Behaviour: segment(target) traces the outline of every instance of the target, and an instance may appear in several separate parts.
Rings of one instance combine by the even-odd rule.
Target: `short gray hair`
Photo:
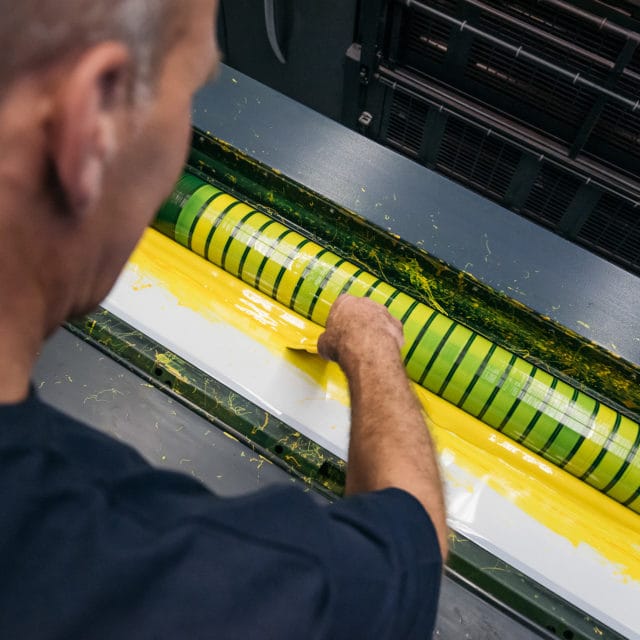
[[[164,55],[173,43],[180,28],[178,12],[179,0],[0,0],[0,37],[4,52],[0,60],[0,94],[14,81],[24,74],[38,71],[57,61],[81,52],[94,44],[108,40],[123,41],[134,55],[135,69],[134,87],[148,86],[153,80]]]

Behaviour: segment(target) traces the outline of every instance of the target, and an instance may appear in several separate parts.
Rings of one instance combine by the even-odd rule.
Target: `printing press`
[[[193,474],[221,495],[233,495],[276,482],[295,482],[322,501],[339,499],[343,489],[349,425],[348,395],[342,374],[313,351],[332,302],[342,293],[371,297],[404,323],[404,362],[433,428],[445,485],[451,533],[436,638],[640,638],[640,506],[640,334],[637,327],[640,293],[640,218],[634,212],[618,245],[607,244],[603,208],[635,209],[633,147],[621,151],[612,133],[600,147],[595,144],[610,104],[633,111],[633,100],[622,89],[635,78],[634,16],[605,23],[623,40],[610,82],[586,74],[569,83],[570,56],[552,61],[531,39],[519,46],[492,33],[488,16],[520,29],[536,6],[595,25],[567,3],[441,1],[372,3],[371,13],[360,10],[358,40],[346,49],[339,123],[229,66],[197,96],[193,116],[194,133],[186,170],[101,309],[56,334],[40,362],[35,381],[43,397],[139,448],[153,464]],[[494,81],[499,64],[478,62],[487,43],[524,65],[543,60],[536,68],[592,94],[590,131],[582,131],[585,115],[571,114],[585,150],[564,151],[559,141],[570,125],[529,111],[530,127],[504,118],[511,96],[491,110],[491,85],[473,94],[478,77],[460,76],[468,86],[438,83],[438,73],[456,75],[437,55],[471,61]],[[287,64],[291,52],[277,37],[296,38],[274,18],[262,38],[273,51],[272,66]],[[527,31],[561,48],[558,21]],[[423,46],[402,49],[413,38]],[[598,3],[584,3],[598,17]]]

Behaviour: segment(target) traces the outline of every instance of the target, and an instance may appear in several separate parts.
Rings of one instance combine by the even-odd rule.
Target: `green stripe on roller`
[[[334,264],[330,265],[319,284],[311,302],[308,312],[308,317],[313,318],[315,308],[328,283],[332,277],[340,267],[347,260],[341,259]]]
[[[221,259],[221,268],[228,271],[227,264],[227,255],[231,246],[237,235],[244,226],[253,217],[257,215],[263,215],[253,209],[239,220],[232,229],[222,250]]]
[[[442,347],[440,348],[436,358],[429,368],[423,382],[424,386],[432,392],[437,392],[443,381],[450,372],[456,360],[465,346],[472,332],[467,328],[454,322],[454,329]]]
[[[438,313],[431,325],[420,341],[407,366],[410,377],[417,382],[425,371],[425,363],[431,360],[443,337],[454,323],[443,314]]]
[[[471,381],[464,391],[462,396],[456,404],[456,406],[460,408],[464,405],[473,389],[484,373],[490,360],[497,348],[496,343],[491,343],[489,350],[484,357],[479,367],[475,371]]]
[[[239,222],[249,214],[255,213],[253,209],[244,203],[240,202],[232,207],[216,220],[216,231],[212,241],[207,249],[208,253],[207,257],[210,262],[222,266],[223,252],[227,244],[229,237]],[[199,232],[197,227],[194,236]],[[216,206],[220,207],[220,201]]]
[[[544,415],[544,411],[550,400],[559,381],[558,379],[552,377],[550,385],[547,386],[544,397],[540,402],[533,417],[520,435],[516,438],[517,442],[521,443],[526,439],[536,426],[541,417]]]
[[[225,256],[225,265],[224,269],[235,276],[238,276],[244,269],[241,270],[241,263],[247,247],[247,244],[257,228],[269,221],[270,219],[260,212],[256,212],[244,225],[238,229],[229,247]]]
[[[571,395],[574,389],[565,383],[555,378],[549,376],[550,384],[554,386],[551,393],[545,392],[543,402],[542,414],[536,419],[534,428],[530,429],[526,428],[521,441],[526,447],[532,450],[540,451],[554,434],[559,422],[564,422],[567,406],[571,404]],[[539,371],[536,378],[539,379]]]
[[[615,418],[614,424],[608,435],[605,443],[598,455],[587,470],[579,478],[584,481],[596,471],[610,447],[614,441],[622,420],[622,416],[618,413]]]
[[[290,234],[280,239],[275,246],[260,276],[260,288],[265,294],[275,298],[274,291],[274,286],[276,278],[282,266],[288,262],[288,257],[293,253],[295,246],[301,243],[304,237],[295,231]],[[284,296],[284,291],[281,287],[279,301],[285,304],[289,295]],[[309,243],[313,249],[318,247],[314,243]]]
[[[273,289],[272,296],[277,299],[278,297],[278,292],[282,279],[284,275],[290,267],[300,250],[307,244],[311,242],[308,238],[303,238],[288,254],[275,279]]]
[[[602,488],[602,492],[609,494],[620,480],[627,470],[638,453],[640,446],[640,428],[638,428],[636,438],[625,459],[620,468],[612,478],[610,482],[606,486]],[[627,420],[624,417],[623,420]]]
[[[523,390],[518,395],[519,401],[516,408],[511,414],[506,422],[500,429],[505,434],[517,441],[521,441],[522,432],[534,421],[534,429],[538,428],[538,420],[535,420],[538,408],[546,395],[552,396],[553,391],[548,389],[554,377],[534,367],[530,375],[529,382]]]
[[[391,305],[396,299],[399,295],[401,293],[400,290],[396,289],[387,299],[384,303],[384,305],[388,310]]]
[[[503,431],[511,421],[516,411],[520,408],[522,403],[535,379],[536,367],[533,366],[513,402],[496,428],[499,431]],[[534,411],[530,406],[526,407],[531,411]]]
[[[568,414],[566,421],[562,424],[558,434],[553,443],[548,449],[545,454],[545,458],[558,466],[562,461],[571,457],[573,451],[580,447],[580,438],[582,430],[588,421],[588,416],[584,418],[584,422],[578,422],[574,416]],[[579,393],[576,407],[585,400],[583,396]],[[571,423],[578,425],[574,428],[567,426]]]
[[[637,458],[628,466],[626,471],[613,488],[606,494],[627,506],[636,501],[639,494],[637,492],[640,485],[640,460]]]
[[[433,351],[418,381],[418,383],[422,385],[429,371],[447,342],[449,338],[458,325],[452,322],[441,338]]]
[[[473,331],[474,338],[471,344],[462,358],[459,365],[451,377],[448,384],[442,393],[442,397],[452,404],[457,405],[471,383],[475,373],[477,372],[490,349],[492,343]]]
[[[416,338],[422,331],[425,324],[433,314],[434,310],[422,304],[418,304],[410,314],[406,318],[404,321],[405,347],[404,351],[408,353]]]
[[[556,427],[543,446],[539,450],[540,454],[546,456],[550,450],[554,448],[556,442],[562,432],[565,428],[564,422],[569,415],[572,415],[574,408],[577,404],[580,394],[579,390],[575,389],[573,391],[572,397],[565,409],[562,416],[558,421]]]
[[[322,249],[317,255],[312,258],[306,266],[293,291],[290,302],[288,304],[289,308],[295,309],[298,301],[298,297],[303,284],[306,280],[314,267],[323,255],[329,253],[329,249]]]
[[[634,511],[638,513],[640,513],[640,495],[633,500],[634,501],[628,502],[627,506]]]
[[[296,257],[284,274],[277,292],[277,300],[283,304],[291,307],[291,302],[297,286],[301,286],[301,279],[304,272],[309,269],[309,265],[313,262],[318,253],[323,249],[313,242],[309,242],[301,247]],[[296,298],[298,297],[299,289],[296,294]]]
[[[511,355],[507,366],[502,373],[500,379],[489,396],[481,410],[477,415],[478,419],[482,419],[485,414],[493,402],[498,393],[501,389],[503,384],[510,374],[513,367],[517,360],[517,356]]]
[[[400,319],[400,321],[403,325],[404,326],[408,321],[408,319],[413,312],[415,310],[419,303],[417,300],[413,300],[411,304],[407,309],[404,314]]]
[[[624,505],[629,507],[636,501],[640,498],[640,485],[632,494],[628,499],[623,502]]]
[[[334,300],[329,300],[325,299],[326,294],[323,289],[334,273],[337,266],[342,260],[335,254],[328,252],[315,262],[300,290],[299,301],[303,299],[308,302],[304,315],[315,322],[319,322],[318,314],[322,316],[326,319],[330,305]],[[316,307],[321,300],[325,301],[325,306],[320,314],[317,311]]]
[[[369,298],[375,293],[377,286],[381,284],[382,280],[378,277],[369,287],[365,293],[364,292],[363,297]]]
[[[406,367],[409,363],[412,360],[414,353],[431,325],[440,314],[432,309],[431,314],[418,333],[411,344],[405,356],[404,361]]]
[[[390,285],[383,281],[376,283],[373,291],[368,296],[372,301],[377,302],[382,305],[384,305],[390,296],[394,293],[395,289]]]
[[[445,391],[467,354],[473,343],[478,336],[476,332],[472,332],[459,354],[443,381],[439,389],[436,393],[439,395],[444,395]]]
[[[400,292],[396,295],[389,296],[386,305],[391,315],[402,323],[404,328],[404,322],[403,318],[415,308],[415,300],[403,292],[399,291]]]
[[[220,226],[220,225],[225,218],[233,209],[242,204],[240,201],[235,201],[229,205],[215,218],[210,229],[205,242],[203,255],[212,261],[209,256],[209,251],[213,237],[216,231]]]
[[[256,243],[262,236],[263,232],[265,232],[268,227],[278,223],[272,219],[269,219],[251,234],[247,241],[246,247],[242,255],[238,268],[237,277],[238,277],[244,280],[244,267],[247,260]],[[251,274],[251,279],[255,278],[255,274]]]
[[[349,290],[349,294],[358,297],[367,297],[367,293],[373,290],[374,287],[378,280],[375,276],[364,271],[355,282],[351,286]]]
[[[364,272],[360,267],[355,273],[351,275],[340,291],[339,295],[347,294],[352,286]]]
[[[178,219],[184,208],[195,192],[205,184],[200,179],[188,173],[184,173],[180,179],[171,195],[165,202],[160,209],[155,220],[151,225],[166,235],[175,238],[175,230]]]
[[[196,190],[182,210],[177,220],[174,235],[175,240],[184,246],[191,248],[191,236],[199,219],[210,203],[225,193],[207,185]]]
[[[285,228],[273,244],[271,244],[263,256],[260,266],[258,267],[253,285],[255,289],[260,289],[260,283],[263,272],[271,257],[278,246],[283,239],[294,232],[289,229]]]
[[[578,439],[577,441],[568,455],[557,463],[560,468],[564,468],[571,463],[579,448],[586,438],[585,431],[588,433],[592,429],[595,422],[600,404],[596,399],[594,406],[588,421],[583,432],[578,434]]]
[[[325,325],[332,306],[341,293],[346,283],[357,269],[357,267],[351,263],[345,262],[336,270],[331,272],[316,305],[313,312],[313,320],[321,325]]]

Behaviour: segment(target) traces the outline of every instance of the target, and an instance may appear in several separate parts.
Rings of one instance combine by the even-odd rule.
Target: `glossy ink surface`
[[[164,231],[170,233],[178,242],[304,317],[323,326],[333,301],[342,293],[368,297],[386,306],[404,325],[406,341],[404,349],[405,363],[410,377],[420,385],[635,511],[640,511],[640,425],[628,417],[446,316],[440,311],[414,299],[383,280],[314,242],[300,233],[216,187],[187,174],[179,186],[180,194],[189,194],[181,200],[181,208],[172,203],[159,216]]]

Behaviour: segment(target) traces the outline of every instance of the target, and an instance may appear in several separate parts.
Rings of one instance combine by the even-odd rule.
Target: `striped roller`
[[[406,341],[403,353],[409,376],[416,382],[635,511],[640,513],[640,425],[632,420],[413,298],[270,217],[217,188],[187,174],[182,179],[172,197],[159,214],[155,226],[185,246],[305,317],[324,325],[332,303],[343,293],[370,298],[384,305],[403,323]]]

